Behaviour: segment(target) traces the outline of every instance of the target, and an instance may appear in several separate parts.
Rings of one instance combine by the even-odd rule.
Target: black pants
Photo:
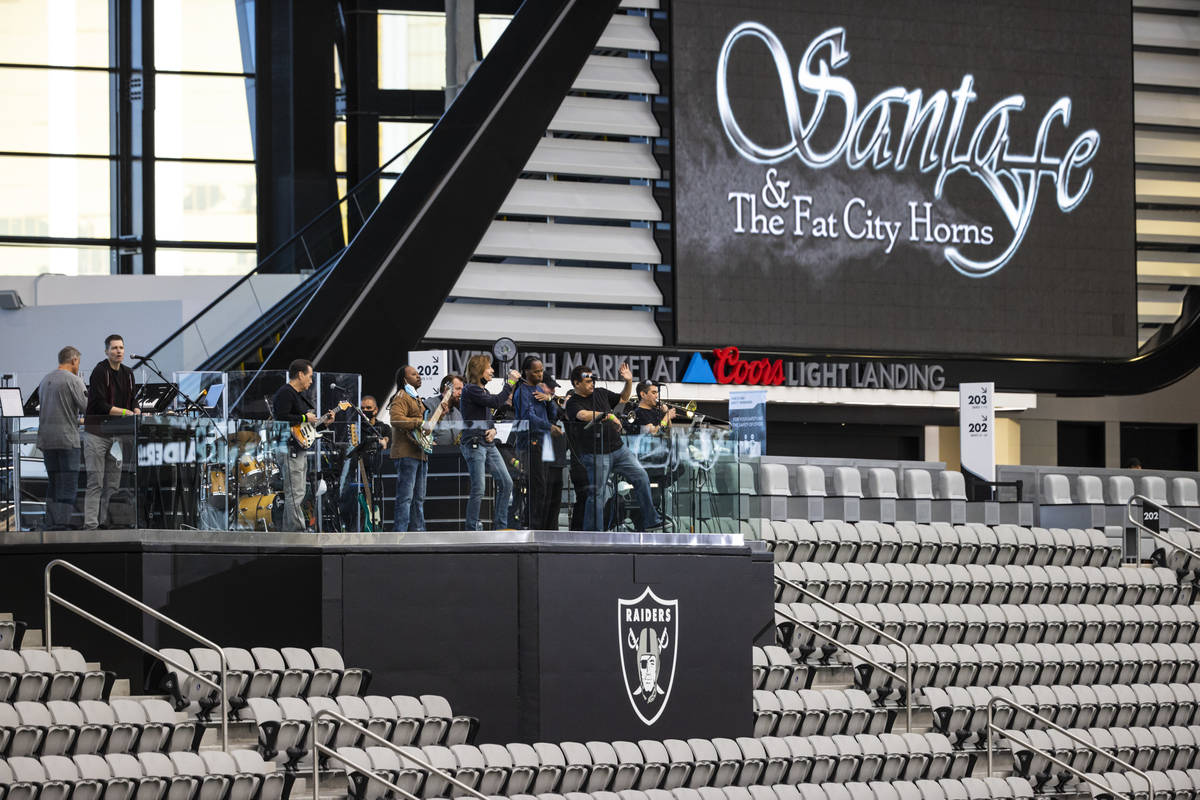
[[[526,494],[526,506],[524,519],[525,527],[536,530],[544,529],[548,496],[548,481],[547,466],[543,461],[543,439],[539,436],[531,436],[522,456],[525,460]]]
[[[590,496],[590,487],[586,467],[572,454],[570,461],[570,473],[571,483],[575,494],[575,498],[570,518],[570,531],[583,531],[585,509]]]
[[[557,530],[559,526],[559,518],[562,500],[563,484],[563,467],[559,464],[551,463],[546,465],[547,480],[546,485],[546,502],[544,519],[537,529],[546,530]]]

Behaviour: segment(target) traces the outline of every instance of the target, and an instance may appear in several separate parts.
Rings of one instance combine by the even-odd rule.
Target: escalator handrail
[[[255,275],[282,250],[292,244],[311,228],[330,211],[338,207],[368,182],[378,177],[399,158],[406,153],[432,131],[436,123],[429,126],[386,162],[365,177],[334,202],[320,211],[307,223],[274,249],[249,271],[232,284],[186,322],[142,357],[129,366],[136,368],[153,357],[192,326],[234,291]]]

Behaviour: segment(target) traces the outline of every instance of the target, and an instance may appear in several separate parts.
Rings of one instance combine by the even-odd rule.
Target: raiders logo
[[[678,651],[678,600],[662,600],[648,587],[635,599],[618,599],[618,628],[620,657],[627,694],[634,711],[645,725],[653,725],[665,710],[672,688]]]

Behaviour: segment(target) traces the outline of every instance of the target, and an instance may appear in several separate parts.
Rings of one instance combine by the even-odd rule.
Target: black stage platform
[[[348,666],[368,666],[374,673],[370,694],[444,694],[456,711],[481,717],[480,741],[545,741],[751,735],[752,727],[751,645],[773,627],[772,564],[768,551],[735,535],[538,532],[389,534],[259,534],[145,530],[90,533],[0,534],[0,608],[38,628],[43,618],[43,570],[50,560],[63,557],[224,646],[330,646],[340,650]],[[73,646],[132,680],[135,694],[149,667],[138,651],[64,609],[54,609],[54,644]],[[56,570],[52,590],[156,646],[193,646],[149,617],[138,614],[65,570]]]

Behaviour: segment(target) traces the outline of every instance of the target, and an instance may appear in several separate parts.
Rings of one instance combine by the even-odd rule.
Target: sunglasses
[[[581,373],[580,378],[581,381],[594,379],[594,373]]]

